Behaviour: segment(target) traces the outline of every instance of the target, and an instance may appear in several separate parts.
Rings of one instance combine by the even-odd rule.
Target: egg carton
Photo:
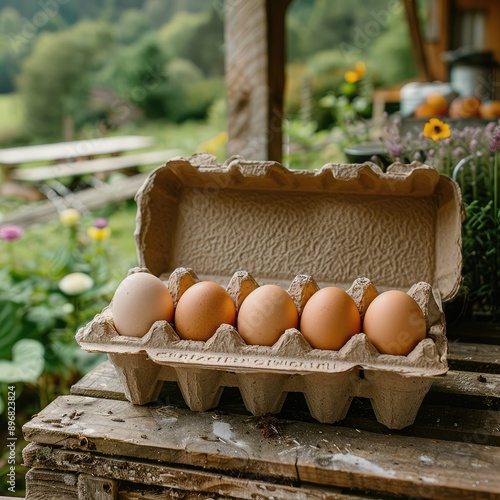
[[[390,428],[400,429],[412,424],[424,397],[432,383],[432,378],[447,373],[445,321],[438,297],[429,283],[419,282],[406,292],[417,301],[426,318],[427,336],[406,356],[380,354],[363,333],[356,334],[338,351],[313,349],[297,328],[288,329],[272,347],[247,345],[233,326],[223,324],[208,341],[181,340],[169,322],[157,321],[142,339],[120,336],[114,326],[111,307],[107,307],[86,326],[77,332],[76,340],[84,350],[108,354],[123,384],[126,397],[134,404],[142,405],[157,399],[164,381],[177,381],[187,406],[195,412],[217,407],[224,387],[238,387],[247,410],[254,415],[279,412],[289,391],[303,393],[312,417],[323,423],[334,423],[344,418],[354,397],[370,398],[377,421]],[[312,276],[298,274],[287,289],[300,314],[308,300],[320,288]],[[199,279],[190,268],[177,268],[168,276],[159,276],[169,288],[175,306],[183,293]],[[238,271],[232,277],[226,288],[238,309],[245,297],[260,285],[247,271]],[[379,292],[368,278],[357,278],[346,291],[354,300],[362,318],[369,304]],[[135,268],[129,272],[150,272],[144,268]]]

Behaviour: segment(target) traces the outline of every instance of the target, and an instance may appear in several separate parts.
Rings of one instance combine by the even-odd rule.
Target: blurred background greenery
[[[95,127],[98,121],[105,123],[111,131],[118,130],[122,133],[130,127],[137,131],[144,127],[151,133],[150,120],[161,120],[152,127],[160,131],[162,125],[206,120],[215,102],[224,100],[224,51],[222,2],[149,0],[65,2],[50,1],[37,3],[26,1],[4,0],[0,15],[0,146],[64,139],[63,125],[65,116],[73,122],[75,136]],[[291,5],[287,17],[287,118],[294,119],[303,110],[305,84],[312,104],[308,116],[321,130],[332,124],[332,116],[318,105],[319,98],[342,87],[345,72],[359,59],[367,62],[367,73],[374,86],[402,81],[415,75],[403,9],[394,9],[388,23],[379,25],[380,33],[367,44],[354,41],[376,12],[387,8],[387,0],[375,0],[369,3],[358,0],[295,0]],[[157,134],[162,146],[169,142],[165,134]]]

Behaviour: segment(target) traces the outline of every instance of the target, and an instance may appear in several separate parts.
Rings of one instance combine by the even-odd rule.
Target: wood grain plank
[[[360,415],[361,412],[350,412],[341,423],[342,426],[382,434],[393,434],[467,443],[474,443],[482,445],[500,446],[500,412],[441,406],[426,405],[421,408],[413,425],[400,431],[389,430],[377,421],[370,408]]]
[[[332,488],[329,492],[320,492],[298,486],[288,486],[277,483],[270,483],[197,470],[178,467],[146,461],[132,461],[116,457],[109,457],[87,452],[65,450],[54,447],[48,452],[46,447],[34,443],[30,443],[24,456],[31,467],[43,467],[63,471],[73,471],[77,469],[80,473],[79,483],[82,475],[94,474],[90,479],[97,475],[100,482],[119,481],[121,486],[125,482],[190,492],[214,494],[225,497],[251,500],[255,498],[267,499],[278,498],[285,498],[289,500],[360,500],[361,496],[339,492]],[[41,461],[38,457],[44,457]]]
[[[124,178],[97,188],[89,188],[73,193],[71,201],[68,205],[81,207],[82,206],[89,210],[95,209],[108,203],[120,201],[133,198],[148,176],[150,172],[146,172]],[[34,208],[28,205],[19,210],[6,215],[2,221],[4,223],[16,224],[24,228],[52,220],[58,216],[58,210],[52,202],[48,201],[38,205]]]
[[[442,394],[462,396],[463,395],[500,399],[500,375],[465,372],[451,370],[443,377],[438,377],[434,379],[431,391]],[[120,400],[126,400],[121,383],[117,377],[115,369],[111,363],[106,361],[85,376],[71,388],[71,394]]]
[[[474,371],[488,373],[500,373],[500,346],[485,344],[472,344],[457,342],[450,342],[448,346],[448,361],[450,368],[455,370]]]
[[[101,158],[83,161],[63,163],[47,166],[42,166],[27,168],[19,168],[11,172],[11,178],[15,180],[37,183],[53,179],[59,179],[65,177],[80,177],[86,175],[93,174],[114,172],[130,168],[137,167],[163,164],[172,157],[177,156],[180,152],[173,150],[164,150],[160,151],[150,151],[132,155]]]
[[[78,496],[79,500],[115,500],[118,492],[118,484],[116,480],[112,480],[108,478],[96,477],[100,475],[94,470],[87,473],[80,472],[78,476]]]
[[[109,361],[105,361],[97,367],[85,375],[75,384],[71,388],[71,394],[107,399],[126,401],[122,385],[117,375],[115,368]]]
[[[470,498],[497,498],[500,494],[500,449],[471,443],[445,441],[398,435],[383,435],[356,429],[305,422],[284,421],[278,437],[266,439],[255,427],[255,418],[217,412],[194,413],[180,408],[146,406],[138,407],[125,402],[104,400],[78,396],[62,396],[52,403],[22,429],[27,440],[74,449],[82,449],[105,454],[161,461],[184,466],[193,466],[211,470],[225,471],[247,477],[272,478],[282,483],[303,481],[323,485],[346,487],[392,494],[413,495],[417,490],[424,498],[429,490],[434,498],[457,498],[458,491]],[[78,420],[63,420],[62,415],[71,415],[76,408],[80,411]]]
[[[456,372],[450,371],[447,376],[434,379],[431,391],[425,399],[414,424],[401,432],[401,434],[467,442],[475,442],[492,445],[500,446],[500,412],[491,411],[500,409],[500,375],[489,375],[483,377],[484,382],[480,382],[477,375],[466,372]],[[71,394],[119,400],[126,400],[112,365],[107,361],[88,374],[72,387]],[[369,403],[360,403],[355,400],[346,418],[341,422],[343,426],[385,434],[393,432],[377,422]],[[296,395],[289,395],[279,416],[286,419],[313,421],[303,397]],[[218,410],[247,415],[239,392],[235,389],[225,389]],[[176,406],[186,408],[179,391],[174,383],[165,383],[160,400]],[[468,403],[470,408],[464,407]]]
[[[31,469],[26,474],[26,500],[78,500],[77,482],[78,478],[77,474],[69,472],[52,471],[45,469]]]

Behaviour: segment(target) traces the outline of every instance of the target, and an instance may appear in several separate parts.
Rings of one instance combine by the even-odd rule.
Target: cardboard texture
[[[427,337],[407,356],[381,355],[360,332],[338,351],[312,349],[297,329],[288,329],[273,347],[247,346],[233,326],[222,325],[208,342],[181,340],[166,321],[156,322],[142,339],[118,336],[109,307],[76,334],[77,341],[85,351],[106,352],[120,374],[128,400],[137,405],[156,400],[164,380],[177,381],[188,406],[197,412],[216,407],[224,386],[238,386],[248,410],[255,415],[278,412],[288,392],[303,392],[313,418],[329,424],[344,418],[354,396],[370,397],[377,420],[390,428],[402,428],[412,424],[433,377],[447,373],[445,321],[441,303],[454,297],[461,279],[461,226],[463,215],[459,189],[454,181],[425,165],[392,165],[385,174],[371,162],[361,165],[326,165],[319,171],[290,171],[275,162],[252,162],[236,156],[218,166],[213,156],[201,154],[188,159],[175,158],[153,171],[137,195],[138,210],[135,237],[140,267],[129,272],[151,272],[166,282],[176,305],[182,293],[199,280],[212,280],[225,286],[238,308],[245,297],[260,284],[273,283],[283,286],[292,297],[300,313],[310,297],[323,286],[341,286],[352,296],[362,316],[376,294],[387,289],[403,289],[416,300],[426,317]]]

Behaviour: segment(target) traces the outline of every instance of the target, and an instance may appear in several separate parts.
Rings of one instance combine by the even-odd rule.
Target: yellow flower
[[[366,66],[364,62],[360,61],[358,61],[355,65],[355,66],[354,70],[350,70],[345,73],[345,78],[346,82],[351,83],[355,83],[365,76],[366,72]]]
[[[68,227],[73,227],[81,220],[81,215],[79,211],[75,209],[70,208],[62,211],[59,215],[59,219],[62,224]]]
[[[109,226],[100,228],[101,227],[99,227],[92,226],[87,229],[87,235],[92,239],[96,241],[101,241],[105,240],[109,238],[111,233],[111,229]]]
[[[216,155],[219,149],[227,143],[228,137],[226,131],[220,133],[212,139],[206,141],[200,145],[197,149],[200,152],[204,152]]]
[[[347,71],[345,74],[345,78],[346,82],[351,83],[355,83],[359,81],[361,77],[360,74],[356,71]]]
[[[432,118],[425,124],[423,132],[424,136],[429,138],[433,140],[433,141],[437,141],[448,138],[451,134],[449,125],[436,118]]]
[[[361,79],[366,73],[366,66],[364,62],[360,61],[358,61],[355,66],[355,70],[358,74]]]

